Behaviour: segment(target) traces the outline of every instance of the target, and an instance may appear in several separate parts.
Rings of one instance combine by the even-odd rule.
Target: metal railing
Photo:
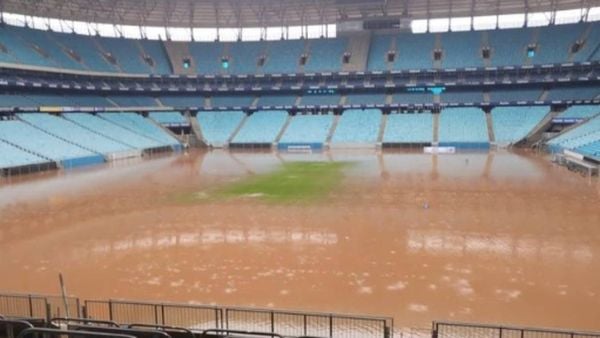
[[[513,326],[493,325],[455,322],[433,322],[432,338],[600,338],[600,333],[572,331],[556,329],[520,327]]]
[[[393,319],[389,317],[374,317],[324,313],[229,307],[183,304],[142,302],[119,300],[85,300],[82,307],[78,298],[67,297],[68,314],[70,318],[82,318],[126,324],[158,325],[183,328],[199,331],[213,329],[269,333],[287,336],[304,336],[338,338],[391,338],[393,334]],[[52,317],[69,322],[63,299],[57,296],[23,295],[0,295],[0,314],[9,316],[36,317],[51,321]]]

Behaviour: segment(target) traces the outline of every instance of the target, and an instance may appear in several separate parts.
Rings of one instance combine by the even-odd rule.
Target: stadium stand
[[[149,57],[152,61],[153,65],[153,74],[171,74],[172,72],[168,56],[166,53],[164,45],[159,41],[154,41],[142,39],[139,43],[145,55]]]
[[[66,113],[63,116],[77,124],[92,131],[99,133],[104,136],[118,141],[135,149],[140,149],[140,150],[157,148],[161,147],[161,143],[136,133],[126,128],[120,126],[105,119],[91,114],[83,113]]]
[[[258,106],[292,106],[296,104],[296,99],[299,97],[295,95],[262,95],[258,100]]]
[[[156,101],[153,97],[148,96],[144,96],[120,95],[118,96],[112,95],[107,97],[107,98],[121,107],[152,107],[158,105]]]
[[[271,111],[258,111],[249,116],[238,132],[233,138],[231,142],[233,144],[271,144],[275,142],[277,137],[287,121],[289,116],[287,111],[273,110]]]
[[[149,74],[153,72],[153,69],[143,60],[143,56],[140,49],[136,45],[135,40],[122,38],[99,38],[98,36],[97,40],[102,49],[103,50],[111,55],[119,66],[122,72],[134,74]]]
[[[279,141],[279,148],[286,148],[292,145],[309,145],[313,148],[321,148],[326,141],[329,132],[332,126],[334,119],[334,115],[295,115],[290,121],[281,138]]]
[[[223,49],[225,44],[221,42],[215,42],[211,43],[205,42],[193,42],[189,44],[189,50],[193,58],[198,72],[204,74],[220,74],[226,72],[222,67],[221,61],[224,56]]]
[[[338,105],[340,101],[340,95],[306,95],[301,98],[299,105],[308,106],[319,106]]]
[[[447,103],[477,103],[484,102],[483,91],[444,91],[440,96],[440,102]]]
[[[255,74],[258,70],[258,59],[265,54],[265,44],[262,42],[239,42],[237,43],[231,43],[228,45],[229,49],[229,67],[228,69],[230,74]]]
[[[175,138],[165,132],[158,126],[154,124],[149,120],[144,118],[140,115],[135,113],[100,113],[97,115],[135,133],[155,142],[162,146],[167,146],[171,147],[175,150],[181,150],[181,145]]]
[[[387,54],[391,51],[392,41],[392,35],[376,35],[372,37],[371,42],[368,58],[367,65],[367,69],[371,71],[376,70],[387,70],[388,68]]]
[[[429,92],[397,92],[392,95],[392,102],[398,104],[433,104],[433,94]]]
[[[539,30],[536,53],[534,58],[532,58],[534,64],[538,64],[557,63],[566,62],[569,58],[571,48],[573,44],[583,33],[586,26],[585,24],[574,24],[570,25],[552,25]]]
[[[440,36],[442,47],[442,68],[456,68],[479,67],[484,66],[481,50],[482,38],[481,32],[452,32],[448,33],[440,34]]]
[[[7,143],[0,140],[0,154],[3,154],[0,157],[0,168],[12,168],[44,163],[49,161],[48,160],[34,154],[25,150],[12,145]]]
[[[11,121],[0,121],[0,138],[6,142],[35,154],[40,157],[57,162],[60,162],[63,167],[68,168],[85,165],[97,164],[104,162],[104,158],[100,155],[60,139],[49,134],[22,121],[15,120]]]
[[[43,56],[47,58],[51,66],[70,69],[84,69],[83,65],[67,55],[60,47],[60,46],[50,39],[49,32],[34,29],[20,28],[15,28],[14,33],[19,34],[20,37],[26,41],[32,46],[39,48],[38,53],[42,53]]]
[[[572,61],[577,62],[596,60],[600,60],[600,53],[597,52],[597,46],[600,45],[600,25],[596,24],[589,24],[589,31],[587,35],[580,41],[584,43],[583,44],[580,50],[573,55]]]
[[[106,58],[104,57],[102,52],[98,47],[93,38],[76,34],[56,33],[47,33],[51,34],[52,38],[64,47],[66,51],[71,51],[80,58],[82,63],[90,70],[100,72],[117,72],[119,71],[118,67],[108,62]]]
[[[400,34],[397,38],[396,51],[396,55],[393,69],[399,70],[418,69],[429,69],[433,68],[433,51],[435,36],[434,34]]]
[[[350,94],[346,96],[346,105],[369,105],[386,104],[386,94],[380,93],[365,93],[363,94]]]
[[[502,143],[513,144],[518,142],[528,135],[531,130],[542,121],[549,111],[549,107],[543,106],[534,106],[532,107],[497,107],[492,110],[492,117],[494,134],[496,143]]]
[[[149,115],[150,118],[160,124],[166,126],[180,126],[189,125],[189,123],[183,115],[179,112],[150,112]]]
[[[459,148],[484,148],[489,147],[489,139],[485,114],[480,108],[447,108],[441,112],[439,120],[439,144],[442,146],[453,146]]]
[[[546,100],[554,101],[563,100],[590,100],[596,98],[600,93],[600,87],[563,87],[549,90]]]
[[[496,66],[516,66],[525,64],[526,58],[526,48],[533,41],[531,29],[505,29],[503,30],[496,30],[488,31],[489,48],[491,49],[491,65]]]
[[[18,115],[20,119],[47,133],[68,141],[91,151],[108,156],[115,153],[122,153],[132,150],[132,148],[116,140],[110,139],[78,125],[66,119],[48,114],[38,113],[26,113]]]
[[[495,89],[490,92],[490,102],[508,102],[531,101],[529,102],[535,101],[539,99],[542,92],[539,88],[533,88],[529,89],[525,88],[516,88],[512,89]]]
[[[243,119],[245,115],[242,111],[203,111],[198,112],[197,119],[200,125],[203,137],[209,146],[221,147],[227,144],[232,135]]]
[[[600,142],[600,116],[598,116],[581,125],[567,131],[550,140],[548,143],[550,149],[555,152],[561,151],[563,149],[568,149],[581,152],[589,156],[599,157],[597,150],[598,143]]]
[[[298,41],[290,40],[280,41],[276,42],[274,41],[268,42],[267,51],[268,49],[268,56],[265,62],[263,69],[265,73],[296,73],[298,69],[300,57],[304,51],[305,45],[305,41],[303,40]]]
[[[254,99],[254,96],[247,96],[225,95],[220,96],[212,96],[210,100],[212,107],[247,107],[251,105]]]
[[[204,97],[197,95],[163,95],[158,98],[162,105],[172,107],[205,107]]]
[[[600,107],[596,105],[578,105],[569,107],[564,111],[557,115],[557,117],[566,118],[572,118],[581,119],[590,118],[600,113]]]
[[[11,94],[2,94],[0,97],[0,106],[5,107],[31,107],[39,105],[29,98],[23,95]]]
[[[321,72],[340,71],[342,64],[342,57],[345,51],[348,42],[346,38],[337,38],[333,39],[323,39],[307,40],[310,48],[307,61],[304,67],[304,72]]]
[[[84,95],[69,95],[68,99],[69,99],[71,103],[75,106],[84,107],[114,107],[114,104],[108,101],[104,97],[97,95],[88,95],[82,94]]]
[[[388,115],[385,129],[383,137],[383,144],[430,144],[433,140],[433,115],[430,113],[404,113],[402,114],[397,113]]]
[[[378,109],[367,109],[363,110],[357,109],[349,109],[344,111],[338,122],[335,132],[331,140],[331,144],[344,145],[354,145],[369,144],[374,145],[377,141],[378,136],[381,124],[382,112]]]

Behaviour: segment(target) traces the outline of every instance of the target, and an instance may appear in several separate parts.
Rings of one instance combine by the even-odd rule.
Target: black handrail
[[[45,328],[29,328],[22,331],[16,338],[24,338],[30,335],[42,333],[43,334],[48,334],[58,336],[65,336],[74,337],[72,336],[81,337],[88,337],[111,338],[136,338],[135,336],[123,334],[106,333],[98,332],[81,331],[65,330]]]
[[[109,326],[118,327],[120,325],[113,321],[105,320],[88,319],[84,318],[73,318],[58,317],[50,319],[50,323],[59,322],[66,322],[67,324],[71,322],[74,323],[89,324],[87,323],[96,324],[104,324]]]
[[[154,329],[166,331],[168,334],[168,331],[177,331],[180,333],[185,333],[189,334],[191,338],[194,338],[195,336],[193,331],[189,329],[182,327],[164,325],[152,324],[146,324],[132,323],[134,324],[129,324],[125,326],[128,328],[154,328]]]
[[[171,338],[171,336],[164,331],[154,330],[134,329],[132,328],[112,327],[90,326],[82,325],[72,326],[71,329],[76,331],[79,330],[83,331],[100,332],[110,333],[113,332],[116,334],[126,334],[132,335],[135,337],[151,335],[158,336],[164,338]]]
[[[281,335],[276,333],[258,332],[238,330],[222,329],[206,329],[208,330],[203,330],[201,333],[202,337],[206,336],[208,334],[224,334],[228,335],[233,334],[249,335],[253,336],[268,337],[285,338]]]

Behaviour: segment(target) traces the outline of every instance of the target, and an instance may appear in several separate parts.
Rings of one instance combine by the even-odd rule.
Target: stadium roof
[[[472,16],[540,12],[595,7],[600,5],[600,0],[0,0],[0,11],[20,14],[69,20],[118,24],[170,27],[256,27],[306,25],[334,23],[345,20],[372,18],[386,16],[399,16],[406,14],[413,19]]]

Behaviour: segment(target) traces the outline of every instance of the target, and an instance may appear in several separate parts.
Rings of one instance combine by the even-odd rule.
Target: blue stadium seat
[[[482,36],[481,32],[453,32],[441,34],[440,37],[443,51],[442,56],[442,68],[456,68],[479,67],[484,66],[481,50],[482,44]]]
[[[165,126],[186,126],[190,124],[185,117],[179,112],[150,112],[149,117],[158,123]]]
[[[313,144],[322,145],[326,140],[334,120],[334,115],[296,115],[291,120],[279,142],[281,144]]]
[[[406,114],[392,114],[388,115],[382,143],[397,143],[402,144],[425,143],[429,143],[433,142],[433,115],[430,113],[410,113]]]
[[[215,146],[223,146],[225,145],[241,122],[245,115],[243,111],[202,111],[198,113],[197,118],[201,128],[202,134],[208,145]]]
[[[337,126],[331,141],[332,144],[373,144],[377,142],[379,131],[381,124],[382,112],[378,109],[367,109],[363,110],[355,109],[349,109],[344,111],[338,122]]]
[[[581,119],[590,118],[600,113],[600,106],[596,105],[576,105],[568,108],[564,111],[557,115],[557,117],[566,118],[574,118]]]
[[[480,108],[447,108],[442,111],[439,118],[439,144],[442,146],[455,146],[461,148],[482,148],[489,147],[489,138],[485,114]]]
[[[333,39],[321,39],[307,40],[310,47],[308,58],[304,68],[304,73],[317,72],[325,72],[340,71],[342,64],[342,58],[348,42],[346,38],[337,38]]]
[[[530,107],[497,107],[492,110],[492,123],[496,143],[502,143],[513,144],[518,142],[528,135],[534,127],[536,127],[549,112],[549,107],[543,106],[534,106]]]
[[[154,141],[162,146],[169,146],[176,150],[180,149],[180,142],[149,120],[136,113],[100,113],[97,115],[120,126],[146,138]]]
[[[300,57],[304,51],[305,45],[305,41],[301,40],[287,40],[283,41],[276,41],[268,42],[268,56],[263,67],[264,73],[297,73]]]
[[[0,168],[8,168],[24,166],[29,165],[39,164],[43,163],[48,162],[48,160],[33,154],[17,147],[4,142],[0,139],[0,154],[3,154],[0,157]]]
[[[269,144],[275,142],[276,138],[282,129],[289,116],[287,111],[274,110],[272,111],[258,111],[249,116],[242,127],[234,137],[231,143],[242,144]]]

